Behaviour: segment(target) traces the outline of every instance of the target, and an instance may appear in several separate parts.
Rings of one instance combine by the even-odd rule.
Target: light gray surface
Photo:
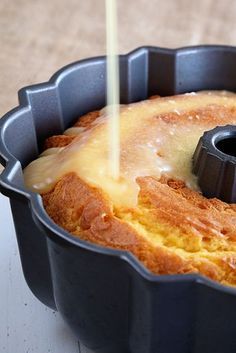
[[[27,286],[22,272],[11,213],[8,199],[0,194],[0,291],[0,353],[78,353],[78,348],[76,340],[58,313],[53,311],[42,304],[35,298]]]

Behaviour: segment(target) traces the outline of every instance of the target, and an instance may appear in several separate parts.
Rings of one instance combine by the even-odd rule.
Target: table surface
[[[101,55],[105,53],[105,15],[104,6],[105,0],[49,0],[0,0],[0,116],[10,109],[17,105],[17,91],[22,87],[34,83],[46,81],[59,68],[71,62],[87,57]],[[206,44],[221,44],[236,45],[236,28],[235,24],[236,6],[236,0],[200,0],[196,1],[182,0],[169,1],[151,0],[118,0],[119,28],[119,53],[125,53],[141,45],[153,45],[172,48],[189,45]],[[24,280],[20,264],[8,200],[0,194],[0,233],[1,237],[0,256],[0,353],[47,353],[78,352],[77,344],[74,338],[58,314],[45,307],[33,297]]]
[[[33,295],[25,282],[20,264],[19,255],[11,213],[8,199],[0,194],[0,236],[1,240],[0,253],[0,277],[1,275],[0,288],[0,353],[29,353],[33,352],[40,353],[78,353],[77,343],[67,327],[60,317],[57,312],[51,310],[38,301]]]

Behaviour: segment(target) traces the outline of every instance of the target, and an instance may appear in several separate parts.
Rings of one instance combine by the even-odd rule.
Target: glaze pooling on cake
[[[25,170],[25,178],[27,187],[34,191],[43,192],[49,191],[62,176],[69,172],[73,172],[92,185],[102,188],[109,196],[116,206],[134,206],[137,202],[139,188],[135,178],[143,176],[153,176],[159,179],[163,173],[175,178],[182,180],[191,188],[197,190],[197,180],[192,171],[191,159],[195,148],[200,137],[204,131],[218,125],[224,124],[227,119],[223,116],[228,110],[236,108],[236,100],[234,94],[222,94],[211,92],[202,93],[163,98],[157,98],[121,107],[120,122],[121,140],[120,163],[120,181],[112,180],[109,174],[109,160],[108,117],[105,108],[99,113],[90,115],[89,127],[79,126],[68,129],[60,142],[60,147],[65,147],[39,159],[31,163]],[[221,106],[226,110],[210,121],[205,118],[201,111],[207,109],[213,112],[215,105]],[[198,108],[199,114],[195,113]],[[234,124],[236,119],[232,119]]]
[[[208,200],[201,195],[197,187],[196,179],[191,172],[191,159],[199,138],[205,130],[209,130],[218,125],[236,124],[236,95],[226,92],[202,92],[170,97],[153,99],[121,107],[121,139],[122,143],[121,160],[121,183],[112,182],[106,175],[108,138],[106,127],[107,121],[106,110],[90,113],[78,120],[74,127],[66,131],[66,135],[54,136],[48,139],[45,144],[47,149],[39,159],[25,169],[26,184],[33,190],[38,190],[42,195],[45,207],[48,213],[56,223],[76,236],[101,245],[130,251],[137,256],[144,265],[156,274],[186,273],[199,272],[224,284],[236,285],[236,206],[227,204],[215,199]],[[52,175],[57,165],[63,165],[62,174]],[[79,164],[67,160],[70,153],[79,159]],[[82,161],[85,168],[81,171]],[[58,161],[51,166],[51,161]],[[102,177],[98,177],[101,170]]]

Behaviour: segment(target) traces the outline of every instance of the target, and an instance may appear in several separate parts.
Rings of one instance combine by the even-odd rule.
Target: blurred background
[[[0,116],[18,103],[16,91],[23,86],[47,80],[54,72],[64,65],[85,57],[101,55],[105,53],[105,12],[104,8],[105,0],[0,0]],[[117,0],[118,4],[119,26],[119,53],[125,53],[141,45],[152,45],[172,48],[189,45],[204,44],[236,44],[236,29],[235,24],[236,0],[200,0],[196,1],[182,0]]]

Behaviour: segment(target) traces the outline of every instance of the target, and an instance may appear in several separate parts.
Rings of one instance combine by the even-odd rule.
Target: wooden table
[[[100,55],[105,53],[104,0],[0,0],[0,116],[17,104],[17,90],[23,86],[48,80],[51,75],[62,66],[85,57]],[[124,53],[142,45],[153,45],[167,47],[176,47],[199,44],[236,44],[236,28],[235,24],[236,8],[236,0],[200,0],[196,1],[182,0],[163,1],[159,0],[119,0],[119,26],[120,52]],[[58,315],[46,308],[34,298],[25,284],[21,270],[16,242],[7,199],[0,195],[0,232],[1,236],[0,269],[1,282],[0,289],[0,353],[22,353],[26,352],[47,353],[77,352],[77,345],[69,331]]]

